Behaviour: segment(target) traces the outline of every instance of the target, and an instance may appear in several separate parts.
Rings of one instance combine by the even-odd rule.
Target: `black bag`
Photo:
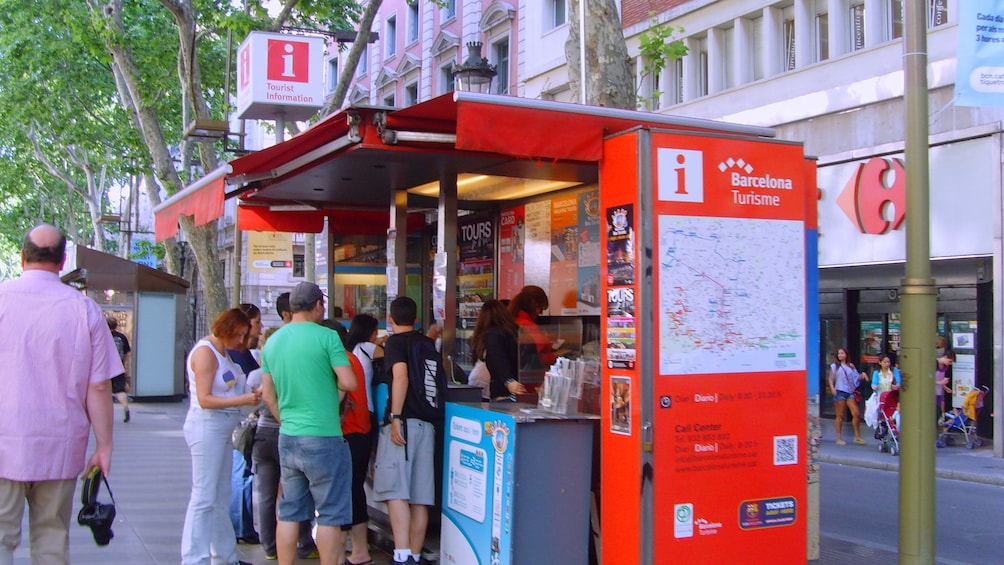
[[[81,491],[81,507],[77,519],[79,524],[90,528],[96,544],[100,546],[106,546],[114,536],[112,528],[116,514],[114,497],[106,479],[99,467],[94,467],[84,479]],[[98,492],[103,482],[111,499],[111,504],[100,503],[97,499]]]
[[[250,466],[256,429],[259,416],[259,412],[256,410],[250,414],[238,424],[233,433],[232,438],[234,449],[242,454],[248,466]]]
[[[442,363],[442,354],[436,350],[434,341],[419,332],[415,332],[408,336],[407,351],[409,382],[407,417],[412,417],[432,423],[443,422],[445,411],[445,392],[448,385],[445,370]]]

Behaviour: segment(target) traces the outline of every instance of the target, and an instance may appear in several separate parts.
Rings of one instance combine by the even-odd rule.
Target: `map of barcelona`
[[[659,328],[659,370],[662,375],[732,373],[805,370],[805,333],[804,224],[798,221],[740,219],[676,216],[658,216]]]

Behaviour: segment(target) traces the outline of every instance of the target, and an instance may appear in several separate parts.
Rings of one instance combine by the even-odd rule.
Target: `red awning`
[[[329,117],[287,141],[237,159],[207,176],[220,175],[208,181],[203,178],[155,209],[157,241],[175,234],[178,215],[194,215],[197,225],[221,217],[223,197],[239,196],[242,202],[259,207],[255,212],[239,212],[241,228],[305,232],[318,230],[323,217],[338,217],[338,226],[351,226],[358,233],[376,233],[386,229],[386,222],[372,224],[359,210],[386,217],[395,192],[462,173],[595,182],[597,163],[602,157],[602,141],[607,136],[636,127],[773,137],[771,129],[669,115],[457,91],[401,110],[363,106],[349,108]],[[313,211],[275,210],[278,206],[317,209]]]
[[[217,219],[223,215],[224,192],[224,177],[226,173],[230,169],[229,165],[224,165],[154,208],[155,222],[155,238],[157,242],[177,235],[178,227],[178,217],[183,216],[194,216],[195,225],[201,225]]]
[[[318,233],[322,231],[325,218],[327,219],[330,233],[345,235],[386,235],[389,225],[390,211],[336,210],[319,210],[273,211],[264,206],[238,206],[238,228],[247,231],[265,231],[311,233]],[[408,218],[408,229],[409,233],[420,229],[426,225],[422,214],[411,214]]]

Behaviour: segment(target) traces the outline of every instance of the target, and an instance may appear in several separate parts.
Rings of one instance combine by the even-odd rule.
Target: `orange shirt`
[[[352,400],[353,406],[343,418],[341,423],[343,435],[354,433],[368,434],[371,429],[371,422],[370,413],[367,406],[367,393],[362,365],[355,355],[349,354],[347,356],[356,375],[358,385],[355,391],[346,393],[346,397]]]

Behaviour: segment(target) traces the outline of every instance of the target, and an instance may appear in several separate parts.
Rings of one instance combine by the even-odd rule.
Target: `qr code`
[[[798,460],[797,445],[797,436],[774,436],[774,449],[773,453],[775,466],[797,464]]]

